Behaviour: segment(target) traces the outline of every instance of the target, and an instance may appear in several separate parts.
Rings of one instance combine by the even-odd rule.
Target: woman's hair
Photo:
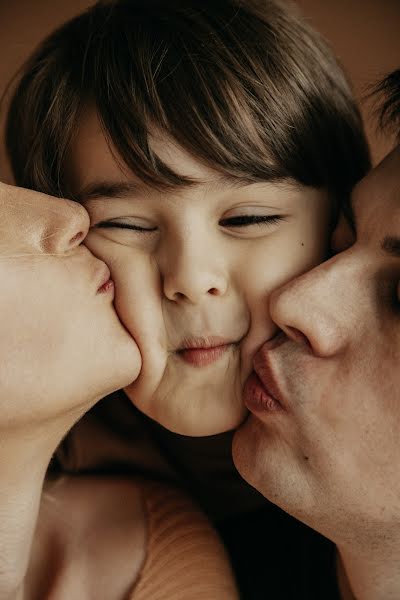
[[[286,6],[275,0],[118,0],[98,3],[60,28],[45,40],[26,64],[10,106],[6,134],[7,146],[17,184],[51,194],[74,198],[75,190],[71,189],[66,175],[69,149],[84,110],[93,107],[96,111],[107,139],[125,165],[145,183],[163,189],[189,184],[189,180],[169,168],[151,148],[150,135],[156,131],[168,135],[185,150],[215,171],[250,182],[292,178],[305,185],[326,188],[339,195],[346,193],[369,167],[369,156],[360,117],[344,75],[327,46],[316,33]]]

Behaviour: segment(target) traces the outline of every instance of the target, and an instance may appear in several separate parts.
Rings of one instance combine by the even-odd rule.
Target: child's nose
[[[201,248],[197,249],[181,247],[174,259],[171,257],[167,264],[163,274],[163,282],[164,294],[170,301],[181,302],[198,303],[203,299],[210,296],[222,296],[227,292],[228,284],[228,278],[217,256],[212,253],[201,251]]]
[[[185,269],[180,268],[171,273],[164,278],[164,294],[170,300],[177,302],[182,301],[186,301],[194,304],[200,302],[205,296],[223,296],[227,288],[226,282],[223,277],[208,270],[203,270],[193,265],[193,267],[189,267]]]

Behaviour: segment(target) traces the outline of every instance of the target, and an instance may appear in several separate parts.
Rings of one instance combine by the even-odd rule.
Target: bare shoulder
[[[130,524],[134,527],[138,522],[142,522],[144,518],[144,509],[141,488],[141,484],[131,478],[118,476],[66,475],[47,483],[43,495],[43,502],[49,512],[54,505],[57,517],[61,518],[60,511],[68,515],[68,528],[73,522],[77,527],[77,531],[85,531],[85,536],[93,528],[100,532],[104,526],[107,530],[111,524],[112,528],[122,521],[126,526]]]
[[[41,513],[42,529],[47,532],[48,549],[57,539],[62,550],[58,581],[62,584],[63,592],[81,584],[77,575],[82,574],[82,580],[89,589],[77,591],[75,597],[91,597],[117,599],[125,597],[135,584],[145,559],[147,538],[146,516],[140,485],[128,477],[86,476],[64,476],[52,482],[48,482],[44,491]]]

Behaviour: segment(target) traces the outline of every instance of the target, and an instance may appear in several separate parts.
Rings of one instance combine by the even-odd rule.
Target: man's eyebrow
[[[381,243],[381,247],[384,252],[390,256],[400,258],[400,237],[394,236],[385,236]]]

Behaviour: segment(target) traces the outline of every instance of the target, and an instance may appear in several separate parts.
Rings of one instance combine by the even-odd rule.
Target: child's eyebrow
[[[149,196],[152,192],[159,193],[159,190],[154,190],[149,186],[137,181],[115,182],[99,181],[88,184],[75,195],[76,199],[83,204],[91,199],[100,198],[118,198],[122,199],[134,196]],[[224,188],[228,188],[237,189],[252,185],[268,185],[268,183],[281,184],[287,182],[291,188],[292,186],[286,178],[270,181],[255,181],[245,177],[232,176],[227,174],[220,174],[207,180],[199,179],[195,179],[189,180],[180,186],[176,186],[163,191],[164,193],[179,192],[185,188],[191,188],[203,186],[209,191],[218,191]]]
[[[126,198],[135,195],[146,193],[146,187],[136,182],[131,181],[127,182],[110,182],[102,181],[88,184],[77,193],[75,197],[79,202],[83,204],[91,199],[100,198]]]

